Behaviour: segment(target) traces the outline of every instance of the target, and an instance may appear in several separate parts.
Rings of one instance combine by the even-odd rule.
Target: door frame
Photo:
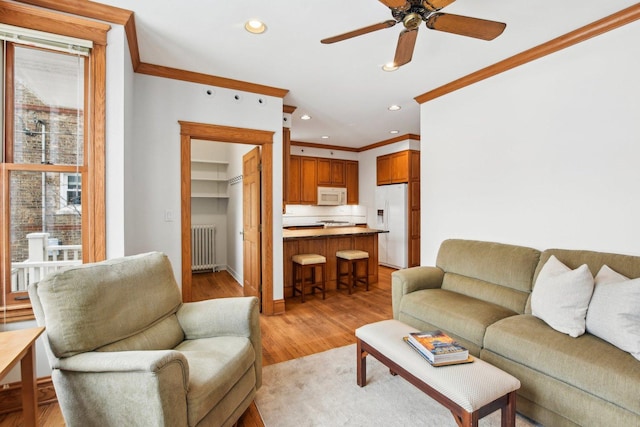
[[[192,302],[191,256],[191,140],[196,139],[217,142],[257,145],[261,146],[262,153],[261,192],[261,209],[262,237],[261,241],[262,301],[261,308],[263,314],[273,314],[273,206],[273,137],[276,132],[183,121],[179,121],[181,140],[181,243],[182,265],[182,298],[184,302]]]

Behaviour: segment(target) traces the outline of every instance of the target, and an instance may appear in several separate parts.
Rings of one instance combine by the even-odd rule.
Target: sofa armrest
[[[401,299],[407,294],[424,289],[440,288],[444,277],[444,271],[437,267],[425,266],[421,266],[396,271],[392,273],[392,305],[394,318],[398,318]]]

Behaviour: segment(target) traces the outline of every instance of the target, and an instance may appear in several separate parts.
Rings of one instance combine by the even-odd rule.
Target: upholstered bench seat
[[[452,412],[459,426],[477,426],[479,419],[501,408],[503,426],[515,426],[516,391],[520,388],[520,380],[494,366],[477,358],[471,363],[440,367],[433,367],[419,354],[403,341],[403,337],[418,330],[397,320],[385,320],[360,327],[355,331],[358,349],[357,361],[358,365],[357,374],[358,385],[362,386],[366,385],[366,356],[370,354],[385,365],[436,400]]]

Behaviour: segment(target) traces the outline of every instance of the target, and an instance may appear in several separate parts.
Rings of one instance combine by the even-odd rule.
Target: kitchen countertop
[[[387,233],[389,231],[353,226],[355,227],[334,227],[315,229],[303,229],[291,230],[283,229],[283,240],[289,240],[306,238],[331,237],[361,235],[367,235],[383,233]]]

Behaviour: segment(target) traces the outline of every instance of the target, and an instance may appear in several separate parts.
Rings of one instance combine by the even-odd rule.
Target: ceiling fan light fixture
[[[256,19],[252,19],[248,21],[247,21],[244,26],[247,31],[253,34],[261,34],[265,32],[266,30],[266,25],[261,21]]]
[[[399,67],[393,62],[388,62],[382,66],[382,69],[387,72],[389,72],[396,71]]]

